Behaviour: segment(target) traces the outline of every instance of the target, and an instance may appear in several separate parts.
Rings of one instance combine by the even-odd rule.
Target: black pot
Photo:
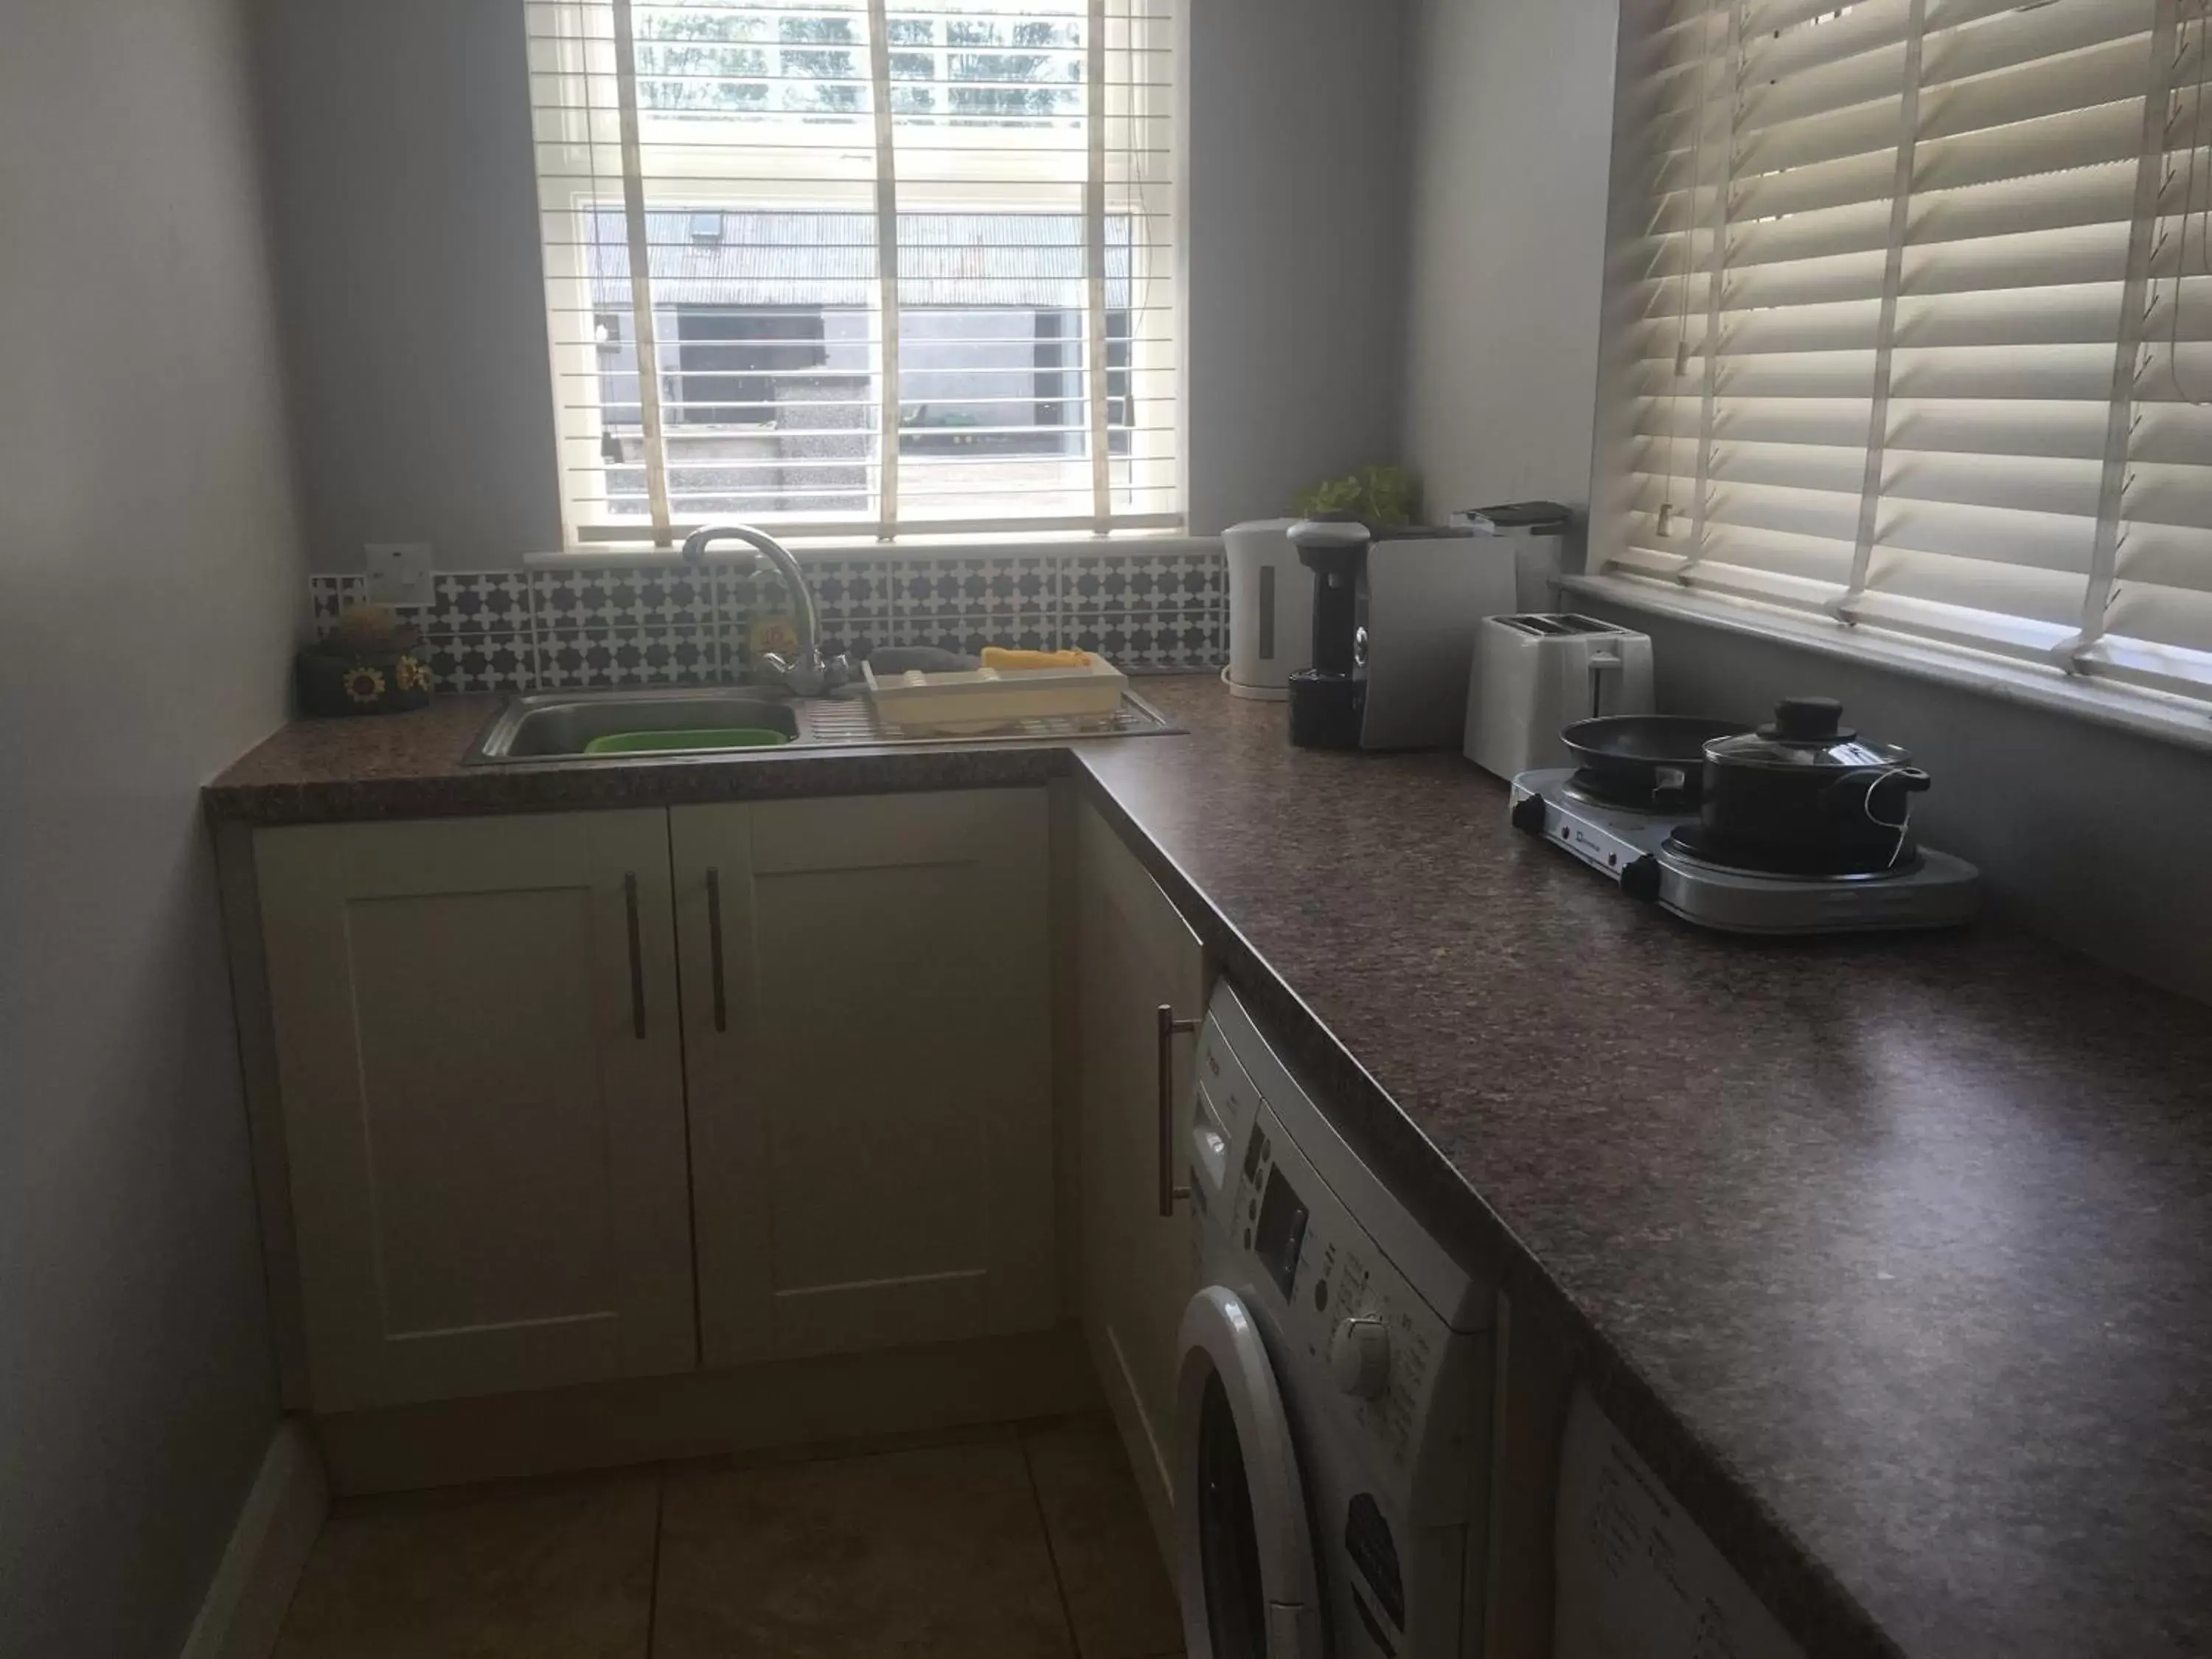
[[[1749,733],[1716,739],[1705,744],[1698,842],[1701,851],[1722,861],[1790,872],[1854,873],[1896,867],[1911,854],[1906,820],[1911,795],[1929,788],[1931,781],[1902,748],[1863,742],[1841,722],[1841,706],[1831,698],[1793,698],[1778,704],[1773,722]]]
[[[1575,758],[1577,784],[1602,800],[1620,805],[1686,812],[1697,805],[1701,793],[1704,744],[1715,738],[1741,733],[1747,729],[1741,723],[1670,715],[1620,715],[1590,718],[1573,722],[1561,730],[1561,741]]]

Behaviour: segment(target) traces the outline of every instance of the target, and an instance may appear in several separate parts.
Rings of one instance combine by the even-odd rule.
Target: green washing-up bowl
[[[685,750],[748,749],[781,746],[793,740],[784,732],[762,728],[720,728],[668,731],[650,731],[612,733],[591,739],[581,751],[587,757]]]

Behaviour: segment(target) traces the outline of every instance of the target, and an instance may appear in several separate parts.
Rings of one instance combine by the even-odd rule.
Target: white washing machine
[[[1183,1318],[1174,1474],[1179,1580],[1189,1659],[1460,1659],[1479,1650],[1485,1561],[1494,1290],[1454,1264],[1323,1120],[1224,981],[1215,991],[1200,1036],[1187,1145],[1201,1288]]]

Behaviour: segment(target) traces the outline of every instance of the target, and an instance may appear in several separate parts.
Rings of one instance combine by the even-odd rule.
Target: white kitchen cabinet
[[[696,1364],[681,1036],[665,812],[628,811],[478,819],[325,825],[258,830],[255,860],[313,1404],[323,1412],[685,1370]]]
[[[1167,1105],[1179,1127],[1193,1085],[1194,1036],[1161,1028],[1162,1006],[1179,1023],[1202,1017],[1206,991],[1205,951],[1196,935],[1109,824],[1088,805],[1082,811],[1079,839],[1081,1174],[1085,1324],[1097,1366],[1163,1548],[1172,1540],[1170,1457],[1174,1443],[1178,1324],[1196,1287],[1194,1236],[1187,1200],[1164,1202],[1163,1182],[1177,1188],[1188,1182],[1181,1146],[1163,1148],[1161,1058],[1168,1056]]]
[[[1028,789],[682,806],[670,811],[684,997],[702,1346],[707,1364],[719,1365],[1043,1328],[1055,1317],[1046,792]]]

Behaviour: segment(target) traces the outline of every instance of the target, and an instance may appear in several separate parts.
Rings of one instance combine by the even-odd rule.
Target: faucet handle
[[[824,688],[827,677],[819,663],[793,662],[778,653],[763,653],[759,659],[762,665],[775,681],[793,695],[802,697],[817,696]]]

